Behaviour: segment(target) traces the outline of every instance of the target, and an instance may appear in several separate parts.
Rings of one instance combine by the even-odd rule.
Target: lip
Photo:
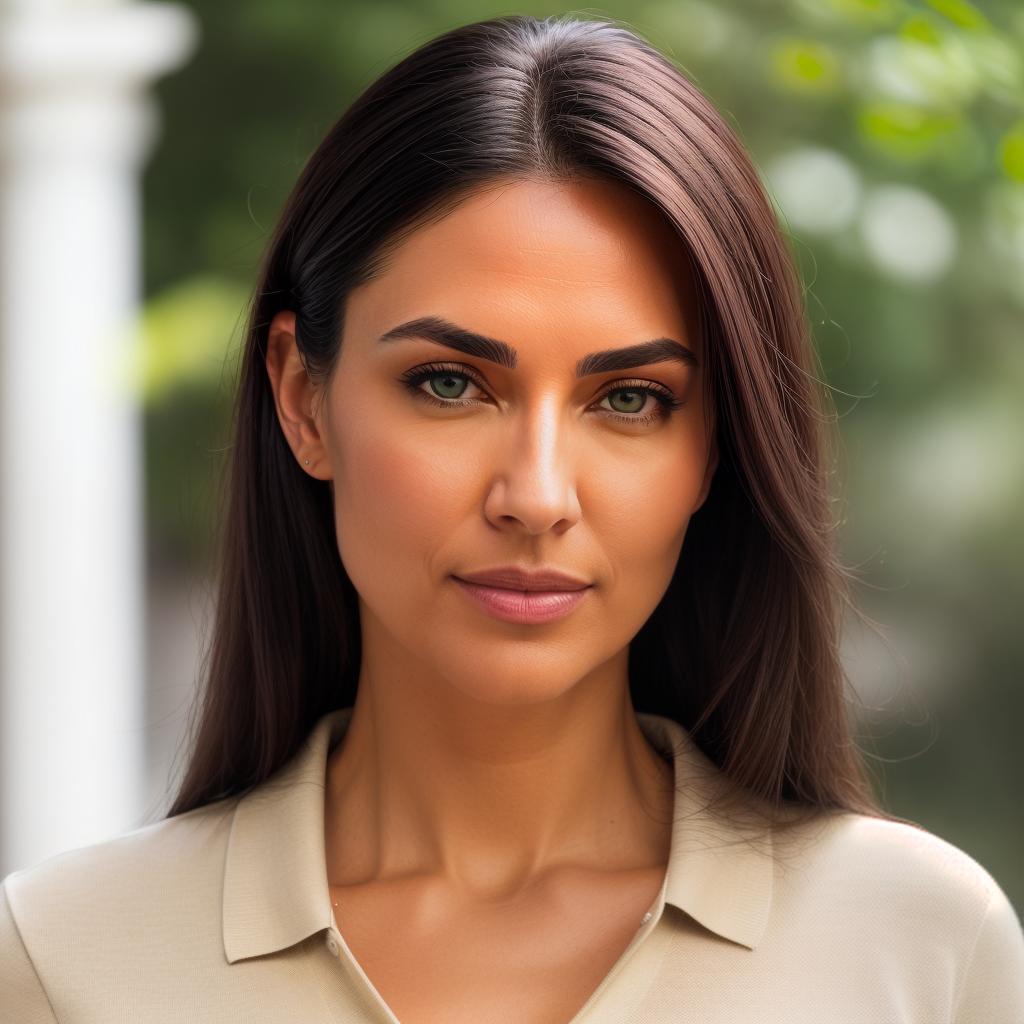
[[[539,624],[557,620],[569,614],[583,601],[591,587],[586,585],[580,589],[566,590],[525,591],[473,583],[459,577],[452,576],[466,594],[476,602],[478,606],[493,616],[503,621],[524,624]]]
[[[591,586],[589,582],[567,573],[551,568],[531,569],[510,565],[458,575],[454,578],[470,583],[516,591],[558,591],[562,592],[579,591]]]

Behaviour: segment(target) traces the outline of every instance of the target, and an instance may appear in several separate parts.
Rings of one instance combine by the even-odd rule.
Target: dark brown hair
[[[268,325],[278,310],[295,310],[299,350],[313,379],[328,379],[339,352],[347,292],[378,275],[408,232],[447,213],[472,192],[509,178],[606,179],[625,185],[655,205],[681,237],[694,266],[701,300],[708,403],[720,459],[708,498],[691,520],[674,579],[629,648],[629,683],[634,709],[675,718],[733,783],[771,808],[851,812],[897,820],[877,807],[852,731],[838,645],[853,574],[839,562],[828,484],[833,457],[829,427],[835,421],[812,342],[793,260],[756,170],[737,137],[699,89],[657,48],[616,21],[509,16],[461,26],[425,43],[373,82],[332,127],[303,169],[269,242],[251,304],[240,369],[218,553],[219,584],[206,676],[190,722],[190,758],[168,818],[246,790],[263,781],[294,754],[320,715],[353,704],[361,656],[357,597],[336,549],[331,486],[302,472],[281,431],[265,364]]]

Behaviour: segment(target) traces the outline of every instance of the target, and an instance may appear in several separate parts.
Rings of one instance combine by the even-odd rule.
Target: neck
[[[674,788],[672,766],[653,749],[636,720],[625,679],[609,671],[544,702],[510,705],[485,704],[448,689],[387,683],[364,675],[345,736],[328,757],[324,822],[329,883],[344,886],[418,876],[446,881],[468,897],[490,900],[511,897],[559,868],[611,871],[663,867],[668,861]]]

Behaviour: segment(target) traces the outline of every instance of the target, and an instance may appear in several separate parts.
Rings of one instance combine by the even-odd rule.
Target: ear
[[[282,431],[301,468],[317,479],[331,479],[329,462],[324,444],[321,419],[314,407],[319,392],[309,377],[299,351],[296,337],[295,312],[286,310],[276,313],[268,328],[266,366]]]
[[[718,465],[719,456],[717,443],[712,440],[704,478],[697,502],[693,509],[693,514],[703,505],[710,491],[711,484]]]

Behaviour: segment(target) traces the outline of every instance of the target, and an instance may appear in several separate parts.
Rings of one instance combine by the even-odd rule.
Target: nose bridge
[[[491,496],[497,495],[497,514],[505,516],[511,515],[541,530],[564,518],[574,519],[577,514],[575,437],[572,425],[563,413],[563,401],[553,392],[523,405],[513,415],[508,434],[502,441],[502,451]]]
[[[523,405],[522,421],[517,430],[527,471],[539,473],[544,476],[563,475],[568,469],[569,460],[570,428],[563,413],[558,394],[542,395],[534,402]]]

